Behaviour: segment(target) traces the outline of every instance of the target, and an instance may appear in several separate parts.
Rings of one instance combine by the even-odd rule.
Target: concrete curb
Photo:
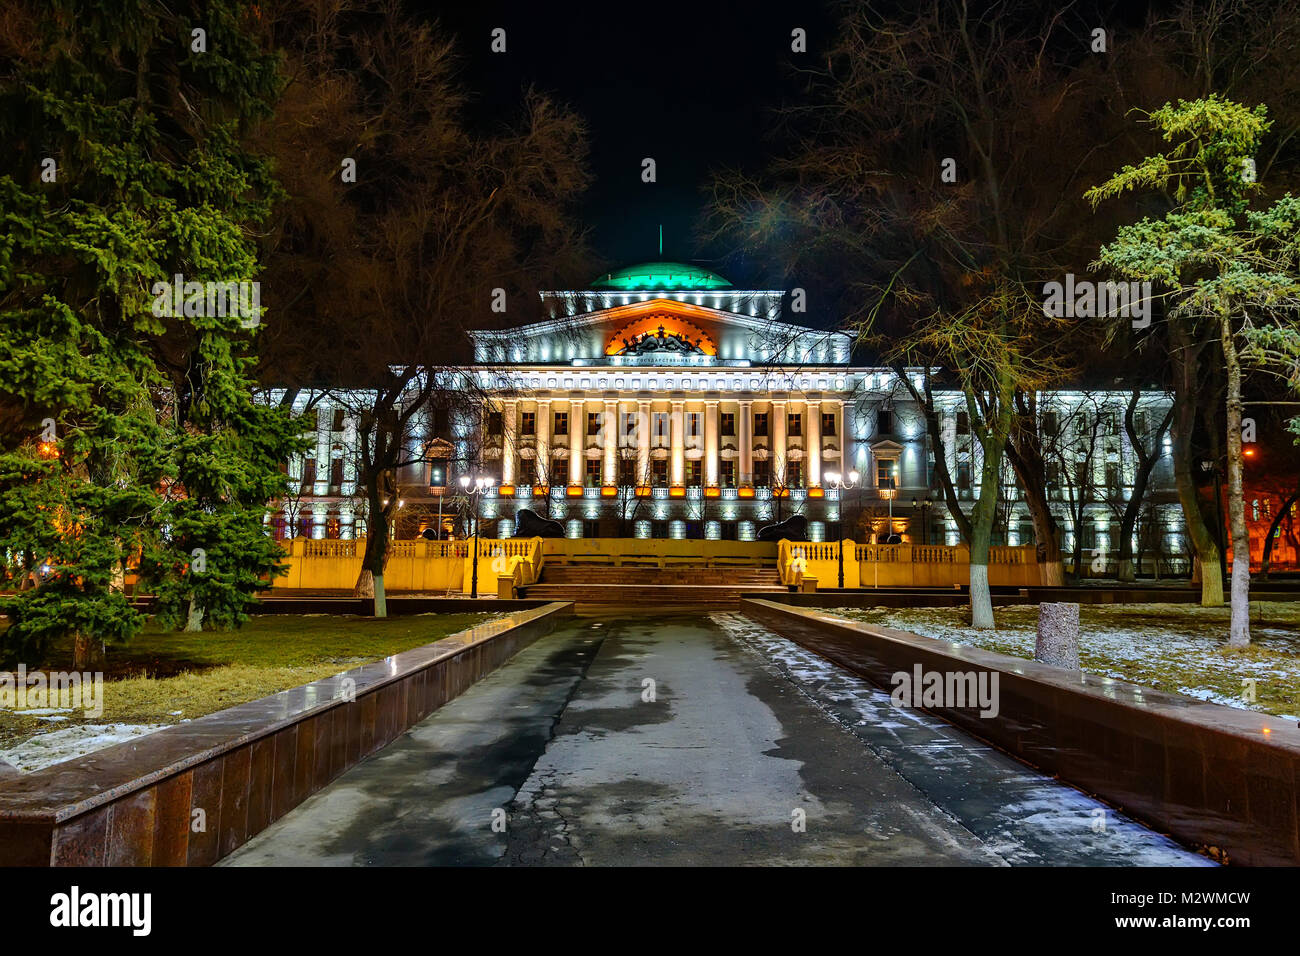
[[[897,672],[985,673],[998,675],[998,714],[981,718],[979,708],[943,701],[923,708],[1039,769],[1098,796],[1153,827],[1231,864],[1293,866],[1300,862],[1297,785],[1300,775],[1300,730],[1289,721],[1104,678],[881,627],[835,619],[829,615],[762,600],[744,600],[741,612],[887,690]]]
[[[6,777],[0,792],[0,866],[204,866],[228,854],[352,766],[377,751],[573,614],[573,604],[553,603],[525,610],[331,677],[250,702],[28,774]]]

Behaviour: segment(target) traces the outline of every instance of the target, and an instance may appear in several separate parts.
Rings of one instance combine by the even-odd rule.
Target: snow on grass
[[[9,764],[19,771],[28,773],[151,733],[166,725],[112,723],[108,724],[82,724],[39,735],[0,753],[0,760]]]
[[[1295,719],[1300,712],[1300,604],[1279,602],[1254,602],[1251,606],[1252,646],[1241,650],[1226,648],[1229,609],[1183,604],[1105,605],[1080,605],[1080,662],[1085,671],[1212,702]],[[918,608],[822,609],[823,614],[890,627],[929,637],[957,642],[1012,656],[1033,659],[1038,609],[1033,605],[995,608],[996,630],[980,632],[969,627],[969,608]],[[1255,700],[1249,700],[1250,685],[1252,680]]]
[[[1212,866],[1214,862],[1180,846],[1085,793],[1043,775],[921,709],[894,706],[888,692],[741,615],[719,613],[710,617],[727,635],[747,646],[802,688],[826,714],[846,727],[882,761],[979,837],[986,847],[1011,865]]]
[[[0,708],[0,755],[22,752],[26,770],[44,741],[75,728],[90,730],[77,746],[85,749],[63,753],[62,761],[117,742],[112,732],[96,734],[97,727],[158,727],[196,718],[326,677],[440,639],[499,617],[497,611],[370,618],[353,615],[331,615],[330,621],[308,620],[306,615],[258,615],[237,631],[180,632],[164,630],[153,621],[128,644],[109,646],[102,714],[88,716],[84,711],[47,708],[37,710]],[[26,661],[29,674],[41,664],[52,670],[68,670],[72,664],[71,639],[55,643],[46,662]]]

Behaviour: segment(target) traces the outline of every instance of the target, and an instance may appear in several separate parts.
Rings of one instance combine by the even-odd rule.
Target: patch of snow
[[[163,728],[168,725],[111,723],[107,724],[84,724],[34,736],[8,750],[0,751],[0,760],[11,765],[21,772],[30,773],[120,743],[138,738]]]
[[[1153,604],[1149,605],[1085,605],[1081,608],[1080,649],[1085,672],[1138,684],[1150,684],[1153,669],[1158,673],[1162,662],[1184,673],[1180,686],[1165,686],[1169,690],[1194,698],[1239,709],[1260,711],[1265,708],[1235,690],[1249,679],[1261,685],[1300,680],[1300,636],[1294,628],[1252,624],[1252,646],[1276,656],[1265,658],[1225,653],[1227,608]],[[878,624],[928,637],[1033,660],[1036,637],[1037,608],[1033,606],[1010,606],[996,609],[997,629],[986,631],[974,630],[965,622],[966,608],[874,609],[858,613],[841,609],[823,609],[828,617]],[[1203,679],[1203,683],[1187,685],[1187,675]],[[1285,719],[1297,719],[1289,714],[1278,714]]]
[[[750,647],[793,680],[824,712],[855,734],[877,757],[979,837],[986,847],[1009,864],[1188,866],[1214,866],[1213,862],[1181,847],[1166,836],[1150,830],[1111,807],[1052,778],[1044,776],[920,709],[894,707],[888,692],[753,621],[735,614],[714,614],[710,618],[732,638]]]

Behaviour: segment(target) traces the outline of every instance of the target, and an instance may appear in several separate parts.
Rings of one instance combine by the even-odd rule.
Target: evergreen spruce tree
[[[1284,344],[1294,333],[1300,286],[1297,250],[1300,246],[1300,201],[1288,193],[1263,209],[1251,209],[1252,198],[1264,189],[1255,176],[1255,159],[1270,128],[1265,105],[1250,107],[1212,94],[1196,100],[1170,103],[1148,114],[1147,121],[1171,147],[1124,168],[1086,195],[1093,205],[1129,191],[1156,191],[1173,199],[1173,208],[1161,218],[1147,217],[1119,228],[1114,239],[1102,247],[1096,265],[1126,279],[1150,282],[1154,294],[1164,297],[1166,319],[1188,339],[1203,328],[1216,335],[1227,387],[1225,401],[1227,494],[1232,549],[1231,612],[1228,646],[1245,648],[1249,643],[1249,539],[1244,500],[1243,381],[1251,360],[1260,361],[1259,351],[1271,343]]]
[[[250,356],[259,317],[256,310],[224,309],[198,285],[183,286],[181,299],[162,292],[179,274],[185,283],[254,281],[258,274],[253,233],[277,195],[267,163],[240,145],[244,128],[268,112],[277,91],[277,61],[257,46],[257,6],[233,0],[190,2],[36,0],[7,10],[0,100],[0,316],[0,542],[7,587],[21,589],[2,603],[11,625],[0,639],[6,656],[37,660],[51,639],[75,635],[78,667],[89,666],[104,642],[128,639],[143,623],[123,593],[124,575],[138,568],[143,589],[159,595],[164,616],[230,625],[240,622],[261,579],[275,570],[278,548],[262,531],[265,501],[284,489],[279,466],[294,445],[293,426],[280,412],[253,403]]]

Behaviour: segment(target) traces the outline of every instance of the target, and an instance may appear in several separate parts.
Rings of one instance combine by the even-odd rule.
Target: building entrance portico
[[[862,386],[859,372],[848,367],[853,335],[815,330],[781,321],[781,291],[733,289],[725,279],[701,269],[668,263],[653,263],[602,276],[589,292],[542,293],[552,319],[502,333],[477,333],[474,344],[484,379],[499,386],[493,401],[500,408],[501,435],[488,444],[487,459],[500,469],[499,517],[508,519],[512,501],[567,525],[593,521],[617,535],[621,524],[632,536],[647,537],[666,525],[670,537],[753,540],[759,528],[797,513],[807,515],[813,535],[824,536],[828,522],[840,522],[839,495],[823,485],[822,470],[852,464],[854,406]],[[553,456],[546,447],[549,435],[568,434],[568,456]],[[533,470],[523,483],[520,461],[529,458],[551,466]]]
[[[475,396],[475,410],[413,416],[411,445],[437,449],[438,483],[426,462],[398,476],[406,505],[432,511],[454,471],[468,469],[497,479],[480,504],[487,534],[511,538],[520,510],[560,524],[566,536],[754,541],[763,528],[801,515],[809,539],[958,546],[961,536],[936,471],[939,448],[959,506],[968,511],[980,494],[983,452],[969,420],[965,396],[936,382],[937,370],[854,365],[854,332],[805,326],[786,312],[783,290],[742,290],[706,268],[655,261],[604,274],[583,290],[540,292],[546,319],[517,327],[472,333],[473,361],[453,389]],[[1068,549],[1110,540],[1113,515],[1123,511],[1137,457],[1117,426],[1129,392],[1063,392],[1038,395],[1045,436],[1070,430],[1059,467],[1047,476],[1052,511]],[[354,467],[338,455],[352,441],[347,420],[327,400],[317,403],[315,448],[289,463],[290,478],[303,492],[276,523],[288,535],[356,537],[365,532],[365,503],[355,499]],[[1186,553],[1180,513],[1167,460],[1153,472],[1148,509],[1158,551],[1168,557]],[[1006,508],[999,541],[1009,547],[1027,543],[1032,520],[1012,481],[1001,493]],[[1169,404],[1167,394],[1142,395],[1134,420],[1158,422]],[[1094,475],[1080,473],[1071,442],[1086,433],[1097,446],[1078,453],[1094,464]],[[928,389],[933,396],[933,424],[912,394]],[[1080,485],[1089,486],[1080,505],[1069,498]],[[1099,415],[1110,425],[1087,427]]]

